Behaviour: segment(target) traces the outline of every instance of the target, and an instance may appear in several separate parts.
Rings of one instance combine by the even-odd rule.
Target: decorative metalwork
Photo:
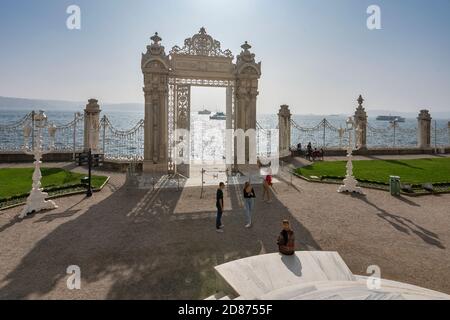
[[[73,120],[68,123],[55,126],[54,145],[53,151],[58,152],[68,152],[70,151],[74,153],[83,150],[84,118],[84,114],[76,113]],[[0,135],[2,139],[0,143],[0,151],[12,151],[16,152],[22,150],[22,146],[17,142],[22,140],[23,132],[23,128],[26,123],[30,123],[31,129],[30,134],[32,146],[35,143],[34,138],[36,134],[35,121],[35,117],[36,113],[33,111],[24,116],[23,118],[13,123],[4,125],[0,125]],[[42,134],[42,138],[44,142],[48,141],[52,138],[46,130]]]
[[[108,117],[105,114],[100,121],[101,130],[102,134],[101,139],[102,150],[104,154],[105,159],[123,161],[138,161],[143,160],[144,138],[144,120],[142,119],[132,128],[128,130],[120,130],[113,126]]]
[[[432,123],[431,130],[431,144],[432,144],[434,148],[445,147],[450,146],[450,122],[447,123],[447,126],[443,127],[439,127],[439,126],[436,120],[435,119]]]
[[[398,136],[404,137],[401,145],[408,146],[413,146],[417,145],[417,134],[418,130],[417,127],[408,128],[402,127],[398,122],[390,123],[390,126],[381,127],[370,124],[372,123],[367,123],[367,144],[373,147],[381,147],[392,148],[398,146]]]
[[[28,214],[34,212],[38,212],[42,210],[53,209],[59,207],[51,200],[45,200],[48,196],[48,194],[44,192],[41,186],[41,180],[42,176],[40,168],[42,162],[41,160],[43,155],[52,152],[54,147],[54,140],[56,132],[56,128],[54,124],[48,122],[47,116],[44,111],[41,110],[37,113],[33,111],[33,128],[29,121],[25,125],[23,129],[24,137],[24,143],[23,152],[28,155],[33,155],[34,159],[34,171],[32,177],[33,182],[32,185],[32,189],[27,199],[26,204],[18,218],[23,218]],[[51,139],[50,140],[47,148],[44,148],[43,132],[46,128]],[[30,147],[28,143],[31,133],[35,127],[37,131],[36,140]]]
[[[210,79],[190,78],[170,78],[169,80],[169,84],[186,85],[202,86],[219,87],[235,86],[235,81],[233,80],[214,80]]]
[[[291,119],[291,127],[299,131],[301,133],[292,141],[304,142],[302,143],[310,142],[314,143],[316,146],[321,145],[321,147],[332,147],[332,146],[341,148],[346,141],[346,134],[348,130],[347,128],[338,127],[334,125],[325,118],[316,125],[311,127],[305,127],[301,126]],[[304,141],[301,140],[303,136],[308,139]],[[329,135],[330,131],[332,134],[331,138]],[[339,141],[339,144],[336,142]]]
[[[257,120],[256,125],[256,152],[257,156],[263,156],[269,158],[270,158],[272,154],[272,132],[270,129],[266,129],[262,127],[260,123]],[[264,150],[260,147],[265,144],[265,152],[262,151]]]
[[[232,128],[234,128],[235,98],[235,80],[217,80],[207,79],[185,78],[171,77],[168,81],[169,85],[168,102],[168,134],[169,158],[168,162],[169,172],[173,173],[176,171],[175,158],[176,153],[181,156],[180,152],[177,148],[177,146],[180,142],[180,137],[175,137],[175,129],[180,128],[190,130],[195,129],[190,126],[190,86],[197,86],[220,87],[231,87],[232,92],[231,97],[232,109],[232,113],[231,117],[232,121]],[[189,150],[185,151],[190,153],[192,158],[196,158],[197,154],[194,145],[194,139],[191,138],[196,135],[191,130],[189,139],[192,140],[185,144]],[[234,156],[234,151],[232,147],[232,152]]]
[[[176,137],[175,146],[176,150],[174,151],[176,155],[177,159],[176,163],[179,164],[183,163],[185,164],[189,163],[190,136],[189,132],[190,126],[190,85],[176,85],[176,107],[175,114],[176,112],[175,124],[176,132],[175,130]],[[182,171],[187,169],[186,167],[182,168],[180,165],[176,170],[177,172]],[[189,171],[186,171],[182,174],[189,175]],[[178,129],[184,129],[184,131],[178,131]]]
[[[190,116],[190,85],[177,85],[176,95],[177,99],[176,107],[176,127],[189,130]]]
[[[83,150],[84,120],[84,114],[80,113],[74,113],[74,120],[66,124],[56,126],[55,145],[55,150],[60,151],[71,151],[75,154],[76,152],[80,152]]]
[[[31,137],[33,145],[34,143],[34,111],[29,113],[24,116],[19,120],[12,123],[0,125],[0,135],[1,139],[0,144],[0,151],[22,151],[22,146],[17,143],[18,141],[22,141],[23,137],[23,131],[24,125],[28,122],[32,122],[32,126]]]
[[[233,58],[232,52],[228,49],[222,51],[220,42],[214,39],[206,33],[206,29],[202,27],[199,32],[190,38],[185,39],[183,48],[181,48],[178,46],[174,46],[170,52],[170,54],[188,55],[203,56]]]
[[[175,96],[176,94],[175,85],[169,81],[168,100],[168,150],[168,169],[169,173],[175,173],[174,151],[175,143],[174,131],[175,127],[175,117],[176,113],[175,108]]]

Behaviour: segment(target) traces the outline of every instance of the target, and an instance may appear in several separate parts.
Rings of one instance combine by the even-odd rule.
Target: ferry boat
[[[216,113],[212,116],[210,116],[210,119],[213,120],[226,120],[226,115],[222,112],[218,112]]]
[[[376,120],[381,121],[388,121],[392,122],[394,121],[401,122],[405,122],[406,119],[402,117],[398,116],[394,116],[388,115],[390,116],[383,115],[381,115],[377,117]]]
[[[210,115],[211,113],[212,112],[206,109],[202,109],[204,110],[198,111],[199,116],[200,115]]]

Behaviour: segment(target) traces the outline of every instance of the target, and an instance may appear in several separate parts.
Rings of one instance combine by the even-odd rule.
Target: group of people
[[[322,147],[320,150],[316,148],[313,148],[311,142],[309,142],[306,148],[305,152],[303,152],[301,143],[298,143],[297,147],[297,151],[300,156],[305,155],[306,159],[314,161],[317,159],[321,159],[323,160],[324,155],[324,151]]]
[[[277,243],[278,244],[280,253],[287,255],[292,255],[295,251],[295,237],[288,220],[283,220],[282,224],[283,228],[278,238]],[[244,207],[245,219],[245,228],[251,228],[252,224],[252,215],[255,204],[256,195],[253,187],[249,181],[244,183],[243,192]],[[224,233],[224,226],[222,222],[222,217],[224,209],[224,194],[225,184],[221,181],[216,193],[216,206],[217,210],[216,223],[216,231],[220,233]],[[268,173],[263,181],[263,201],[271,202],[270,190],[272,187],[272,176]]]

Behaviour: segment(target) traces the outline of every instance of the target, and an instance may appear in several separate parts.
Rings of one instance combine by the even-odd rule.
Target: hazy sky
[[[115,0],[28,0],[0,0],[0,95],[20,97],[84,101],[93,96],[104,102],[143,102],[140,58],[153,32],[158,31],[168,52],[173,45],[183,45],[184,39],[198,32],[200,26],[205,26],[208,32],[236,55],[240,52],[240,45],[247,39],[258,61],[262,61],[262,76],[259,89],[258,112],[274,113],[282,103],[289,104],[294,113],[350,113],[355,107],[358,94],[364,94],[367,108],[413,111],[426,107],[436,112],[450,110],[450,0],[412,0],[291,0],[191,0],[187,1]],[[223,90],[194,90],[193,104],[221,105],[225,100]],[[369,31],[366,26],[367,7],[374,3],[381,7],[382,30]],[[67,30],[66,25],[66,8],[73,3],[81,7],[81,30]]]

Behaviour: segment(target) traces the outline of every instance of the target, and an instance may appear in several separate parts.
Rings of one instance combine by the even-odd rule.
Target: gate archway
[[[162,40],[157,33],[151,37],[152,43],[147,48],[146,53],[142,54],[141,66],[144,77],[145,113],[144,142],[144,171],[151,172],[173,173],[178,172],[188,176],[189,161],[190,99],[191,86],[209,86],[226,88],[226,128],[236,130],[256,129],[256,101],[258,93],[258,81],[261,75],[261,62],[256,63],[254,54],[250,52],[251,46],[246,42],[241,46],[242,50],[233,63],[234,57],[230,50],[223,50],[219,41],[207,34],[206,30],[202,27],[198,33],[185,40],[183,47],[174,46],[167,55],[165,49],[161,44]],[[246,160],[256,146],[252,145],[246,141]]]

